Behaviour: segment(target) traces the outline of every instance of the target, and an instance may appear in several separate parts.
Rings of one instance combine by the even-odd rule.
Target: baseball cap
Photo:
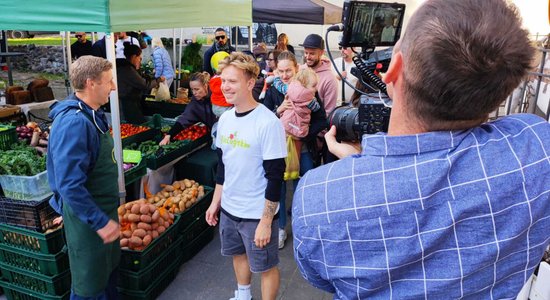
[[[305,48],[312,48],[324,50],[324,42],[323,38],[319,35],[315,34],[311,34],[307,36],[304,41],[303,44],[299,44],[299,45],[304,47]]]

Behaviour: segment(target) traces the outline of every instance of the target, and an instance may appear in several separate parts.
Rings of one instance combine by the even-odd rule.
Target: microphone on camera
[[[330,31],[336,31],[340,32],[343,31],[344,27],[345,26],[341,23],[337,24],[335,24],[329,27],[328,26],[327,32]]]

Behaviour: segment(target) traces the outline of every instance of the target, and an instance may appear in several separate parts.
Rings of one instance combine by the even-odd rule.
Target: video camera
[[[337,129],[337,139],[341,141],[360,140],[363,134],[373,134],[381,131],[385,133],[388,129],[389,119],[391,111],[391,100],[387,94],[385,85],[375,72],[386,71],[390,63],[393,47],[378,51],[374,51],[377,46],[394,46],[400,36],[405,10],[405,4],[392,3],[370,2],[352,0],[344,3],[342,19],[342,25],[336,25],[338,29],[343,31],[342,41],[338,44],[343,47],[361,47],[361,52],[352,57],[356,67],[352,68],[351,73],[358,78],[363,86],[362,90],[352,87],[362,93],[358,108],[346,106],[336,108],[328,117],[329,125],[335,125]]]

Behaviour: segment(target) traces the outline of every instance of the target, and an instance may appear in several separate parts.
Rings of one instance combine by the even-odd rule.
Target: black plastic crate
[[[182,237],[181,237],[161,254],[146,268],[139,272],[120,270],[119,273],[118,287],[128,290],[145,291],[156,278],[164,271],[172,266],[172,264],[178,264],[178,267],[181,260],[180,254]]]
[[[70,299],[70,291],[66,292],[63,296],[56,296],[38,293],[28,289],[19,286],[13,285],[3,280],[0,280],[0,285],[4,290],[5,295],[8,300],[66,300]]]
[[[39,232],[43,232],[54,226],[53,219],[59,216],[48,203],[50,196],[40,201],[17,200],[1,196],[0,197],[0,222],[10,225],[16,226]]]
[[[192,142],[185,140],[183,144],[178,148],[164,154],[158,157],[147,157],[147,168],[152,169],[150,170],[155,170],[171,162],[179,157],[184,155],[190,151],[188,146]]]
[[[205,195],[190,207],[183,212],[179,214],[181,217],[180,223],[180,227],[182,231],[186,230],[197,218],[205,213],[209,207],[212,201],[213,197],[213,188],[204,185]]]
[[[122,139],[122,146],[124,147],[132,144],[133,143],[138,143],[149,140],[153,140],[156,136],[158,134],[160,134],[160,131],[156,129],[150,128],[151,129],[123,138]],[[138,126],[140,125],[135,125]]]
[[[147,173],[147,163],[145,159],[142,159],[139,164],[135,166],[129,170],[125,172],[124,173],[125,181],[125,185],[128,185],[133,183],[140,179]]]
[[[181,264],[181,256],[176,262],[159,274],[152,284],[150,283],[149,287],[144,291],[134,290],[130,289],[118,288],[119,294],[120,299],[127,300],[149,300],[156,299],[170,284],[177,275]]]
[[[197,236],[192,242],[188,243],[182,243],[182,264],[188,261],[192,258],[204,248],[209,242],[213,240],[215,231],[215,227],[209,227],[204,231]]]
[[[71,275],[69,270],[57,275],[49,276],[32,272],[3,263],[0,263],[0,267],[2,268],[2,278],[14,286],[18,286],[28,290],[43,294],[60,296],[64,295],[68,291],[70,291],[71,285]]]
[[[197,217],[193,222],[193,223],[186,228],[182,230],[181,236],[183,245],[187,245],[193,242],[194,239],[198,237],[198,236],[211,226],[206,222],[205,216],[205,212],[203,214]]]
[[[157,238],[152,241],[144,250],[140,251],[125,249],[121,250],[120,270],[131,271],[137,272],[145,269],[157,258],[173,244],[177,242],[180,228],[180,216],[175,215],[174,223],[164,232]]]
[[[0,261],[9,265],[50,276],[59,274],[69,269],[69,261],[67,252],[65,248],[57,254],[45,254],[37,253],[21,249],[15,248],[5,244],[0,244]]]
[[[48,233],[42,233],[18,227],[4,224],[0,224],[0,243],[11,246],[15,248],[24,249],[30,251],[46,254],[56,254],[62,250],[65,245],[64,231],[62,227]]]

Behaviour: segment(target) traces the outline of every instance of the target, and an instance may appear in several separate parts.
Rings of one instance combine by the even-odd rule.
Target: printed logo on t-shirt
[[[246,141],[237,138],[237,132],[229,134],[229,136],[221,135],[221,143],[223,144],[227,144],[232,146],[235,147],[246,148],[244,149],[250,148],[250,144],[246,143]]]

